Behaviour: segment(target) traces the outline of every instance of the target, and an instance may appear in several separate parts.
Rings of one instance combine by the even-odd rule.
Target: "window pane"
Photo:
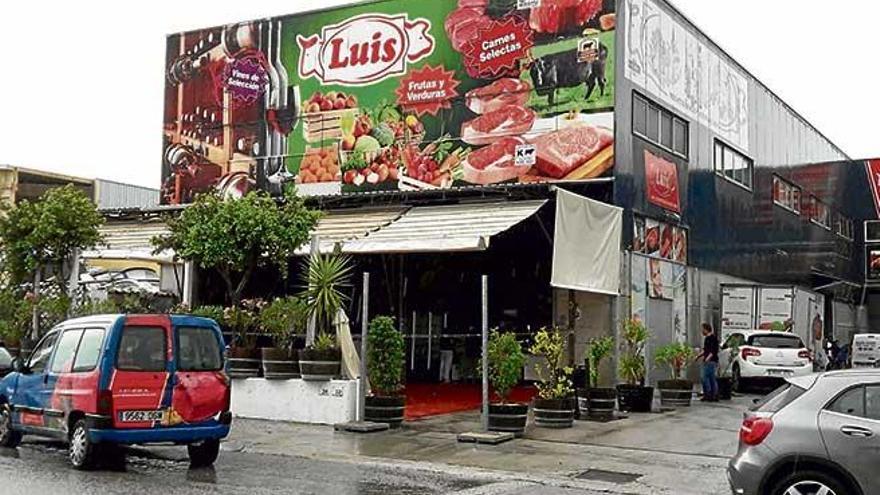
[[[775,390],[756,403],[750,410],[756,412],[776,413],[777,412],[791,403],[806,392],[806,390],[790,383],[786,383]]]
[[[177,357],[179,370],[186,371],[216,371],[222,369],[222,350],[212,329],[201,327],[181,327],[177,329],[178,345]]]
[[[880,386],[876,385],[866,387],[866,417],[875,420],[880,420]]]
[[[652,105],[649,105],[647,111],[647,130],[645,134],[646,137],[655,142],[659,142],[659,126],[660,112],[658,108]]]
[[[668,149],[673,149],[673,128],[672,124],[673,120],[672,115],[665,111],[661,113],[661,144]]]
[[[74,371],[78,372],[83,371],[89,371],[95,368],[99,358],[104,336],[104,329],[87,329],[84,333],[74,363]]]
[[[117,356],[117,366],[119,370],[138,371],[164,371],[166,367],[166,337],[164,328],[154,327],[124,327],[121,337]]]
[[[864,417],[865,413],[864,406],[864,387],[857,387],[846,392],[836,400],[829,408],[830,411],[852,416]]]
[[[724,165],[723,167],[724,161],[723,147],[717,142],[715,144],[715,171],[719,172],[723,171]]]
[[[736,166],[736,158],[732,150],[725,147],[724,150],[724,169],[725,173],[728,177],[732,178],[734,177],[733,172]]]
[[[754,335],[749,340],[749,344],[756,347],[778,349],[799,349],[804,347],[804,345],[799,337],[788,335]]]
[[[58,336],[58,333],[54,333],[47,336],[32,353],[28,362],[28,367],[31,372],[36,373],[41,373],[44,371],[55,342]]]
[[[647,119],[646,115],[647,109],[647,104],[645,100],[636,94],[633,101],[633,127],[635,132],[643,135],[647,135]]]
[[[675,119],[674,124],[674,151],[687,157],[688,151],[688,144],[689,140],[688,129],[688,125],[684,122],[678,119]]]
[[[82,334],[82,330],[72,330],[64,332],[60,340],[52,362],[51,373],[64,373],[69,372],[72,366],[74,356]]]
[[[801,209],[800,204],[801,196],[801,192],[799,188],[794,188],[792,192],[792,207],[794,210],[799,212]]]
[[[743,172],[743,182],[747,187],[751,188],[753,180],[753,165],[751,161],[745,158],[742,158]]]

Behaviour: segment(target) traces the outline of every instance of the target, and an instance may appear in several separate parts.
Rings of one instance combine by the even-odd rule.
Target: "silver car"
[[[760,401],[744,415],[738,452],[728,465],[728,477],[734,495],[880,495],[880,370],[867,369],[830,372],[788,379],[784,385]]]

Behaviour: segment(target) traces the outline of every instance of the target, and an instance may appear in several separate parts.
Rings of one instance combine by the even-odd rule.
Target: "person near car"
[[[708,323],[703,323],[701,327],[704,340],[702,352],[696,359],[703,361],[702,376],[703,396],[700,401],[710,402],[714,402],[718,401],[718,394],[717,371],[719,359],[719,341],[712,326]]]

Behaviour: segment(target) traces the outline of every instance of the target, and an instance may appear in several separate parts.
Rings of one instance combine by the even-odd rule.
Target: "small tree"
[[[518,384],[525,362],[525,358],[520,344],[515,334],[511,332],[501,332],[495,331],[491,334],[488,344],[487,353],[488,357],[489,379],[493,389],[500,399],[502,404],[507,403],[512,389]]]
[[[593,339],[589,342],[586,353],[586,357],[588,361],[589,369],[590,385],[594,387],[598,386],[600,376],[599,375],[600,363],[612,354],[614,347],[614,338],[609,335],[603,338]]]
[[[695,355],[694,350],[689,346],[683,343],[672,343],[661,347],[655,352],[655,360],[658,364],[668,366],[673,380],[681,380],[683,377],[683,371]]]
[[[403,336],[395,326],[393,318],[386,316],[378,316],[371,321],[367,338],[368,348],[368,376],[375,395],[389,396],[398,394],[403,387],[403,377],[405,362],[405,345]]]
[[[573,370],[569,367],[564,367],[565,337],[558,329],[549,330],[541,329],[535,336],[535,340],[529,351],[533,354],[542,357],[543,361],[536,365],[535,369],[538,379],[537,387],[541,398],[547,400],[558,400],[570,398],[574,391],[570,376]]]
[[[319,213],[306,207],[301,198],[291,192],[280,203],[265,193],[251,192],[242,198],[225,200],[216,194],[202,194],[178,216],[167,218],[170,234],[155,238],[153,242],[157,250],[173,249],[180,258],[194,262],[202,268],[216,270],[224,281],[228,302],[233,306],[238,306],[245,288],[253,272],[260,267],[275,267],[286,274],[288,260],[295,254],[295,250],[306,242],[319,217]]]
[[[621,375],[629,385],[643,385],[646,373],[645,364],[645,344],[649,337],[649,333],[645,325],[640,321],[635,319],[631,319],[624,322],[622,338],[623,338],[622,354],[620,358],[619,369]]]

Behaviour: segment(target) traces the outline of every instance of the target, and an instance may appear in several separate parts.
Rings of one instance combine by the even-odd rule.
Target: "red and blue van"
[[[69,442],[69,460],[76,469],[87,469],[117,445],[169,443],[187,446],[192,466],[212,465],[219,452],[220,440],[228,435],[231,423],[230,400],[230,382],[224,370],[224,346],[220,329],[213,320],[190,316],[168,315],[101,315],[68,320],[46,333],[26,360],[16,362],[15,371],[0,379],[0,447],[16,447],[24,434],[52,437]]]

